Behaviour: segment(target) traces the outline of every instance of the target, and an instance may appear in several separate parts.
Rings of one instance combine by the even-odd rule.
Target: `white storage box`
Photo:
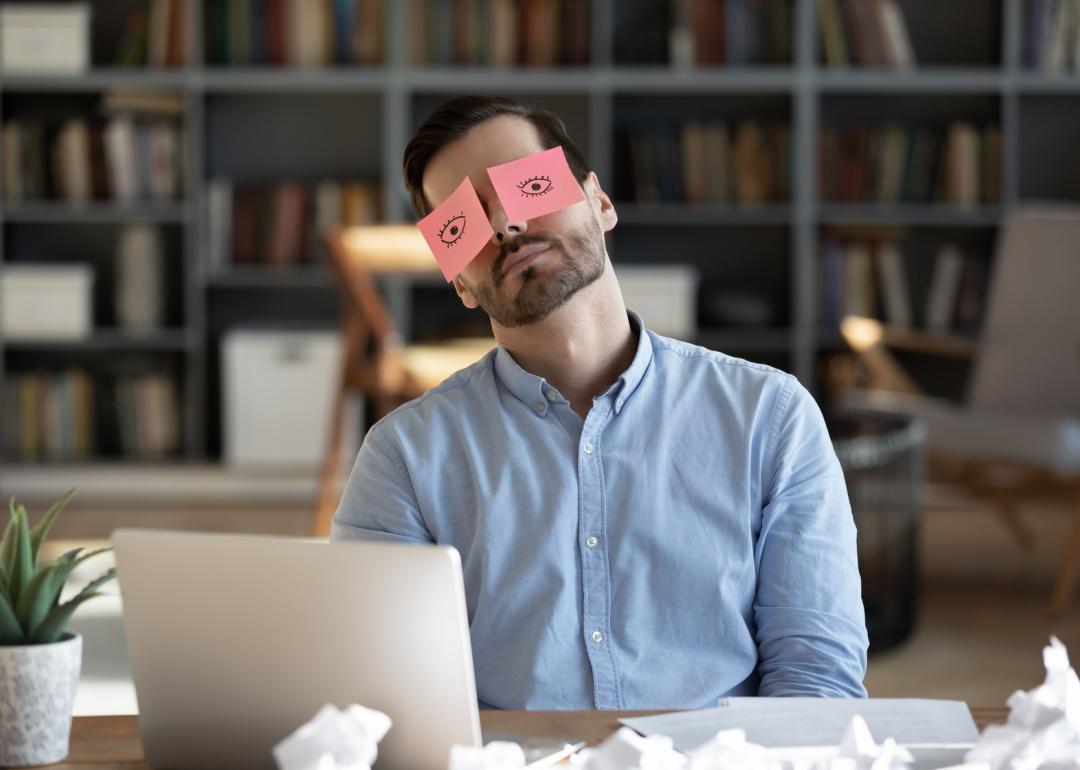
[[[698,274],[696,268],[690,265],[618,265],[615,270],[623,295],[626,306],[641,315],[647,328],[662,335],[691,341],[696,333]]]
[[[340,382],[341,340],[337,331],[300,330],[238,329],[225,333],[222,344],[224,455],[228,464],[240,467],[288,467],[300,470],[315,470],[323,462],[328,440],[332,405]],[[346,414],[344,451],[350,455],[355,452],[356,421]]]
[[[48,74],[72,74],[85,72],[89,66],[89,39],[90,7],[87,3],[67,4],[35,4],[19,3],[0,6],[0,69],[7,73]]]
[[[6,264],[0,273],[0,335],[6,340],[66,340],[87,338],[91,333],[93,326],[92,305],[93,269],[87,264]]]

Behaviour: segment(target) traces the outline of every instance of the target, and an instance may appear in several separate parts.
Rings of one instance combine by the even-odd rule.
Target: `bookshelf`
[[[120,227],[149,223],[163,232],[168,282],[164,326],[153,334],[133,336],[106,325],[82,343],[0,342],[0,381],[37,367],[148,358],[173,372],[178,382],[181,445],[167,463],[217,462],[221,447],[219,344],[222,332],[236,324],[297,321],[335,325],[338,299],[325,265],[308,264],[276,269],[213,266],[208,255],[210,182],[221,177],[240,183],[365,179],[376,184],[385,221],[414,221],[400,178],[400,159],[409,135],[431,108],[454,93],[477,92],[519,96],[561,114],[616,204],[621,221],[608,238],[614,263],[689,262],[701,272],[699,343],[791,371],[814,390],[820,358],[841,347],[838,332],[821,324],[821,243],[835,233],[889,233],[920,263],[942,242],[958,243],[990,260],[997,228],[1010,207],[1025,201],[1080,200],[1080,169],[1074,147],[1080,127],[1080,76],[1075,69],[1045,72],[1030,58],[1032,5],[1026,0],[899,0],[918,66],[906,69],[858,65],[829,67],[818,29],[819,0],[764,0],[769,12],[789,20],[791,30],[754,63],[675,64],[685,40],[669,32],[695,0],[584,0],[589,20],[587,62],[551,66],[427,65],[418,56],[415,11],[419,3],[385,0],[379,25],[384,56],[379,64],[302,67],[208,63],[203,28],[215,0],[185,0],[186,56],[180,67],[150,69],[115,66],[111,56],[131,12],[156,0],[94,0],[93,70],[79,77],[0,75],[0,120],[92,114],[102,93],[119,89],[164,90],[181,96],[186,166],[183,195],[168,203],[95,201],[78,207],[55,201],[5,202],[0,211],[0,263],[65,258],[103,264]],[[962,207],[924,200],[888,203],[831,201],[820,196],[819,143],[834,126],[895,122],[907,127],[945,129],[956,119],[1000,128],[999,198]],[[626,147],[626,133],[640,126],[678,127],[689,121],[725,121],[733,128],[744,118],[788,126],[789,175],[785,194],[758,204],[635,200]],[[420,339],[434,330],[464,333],[485,327],[484,318],[465,311],[443,283],[393,281],[384,284],[391,310],[407,337]],[[730,308],[754,299],[758,323],[740,325]],[[18,472],[8,456],[3,471]]]

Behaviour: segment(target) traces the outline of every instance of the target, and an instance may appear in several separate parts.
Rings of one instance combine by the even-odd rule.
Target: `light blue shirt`
[[[334,520],[331,539],[369,538],[450,544],[461,553],[478,695],[482,705],[512,709],[623,709],[708,707],[727,695],[863,697],[867,643],[856,553],[856,533],[841,471],[816,402],[792,375],[643,330],[639,315],[629,313],[639,343],[631,366],[594,402],[584,421],[546,380],[527,372],[501,347],[376,423],[363,442]]]

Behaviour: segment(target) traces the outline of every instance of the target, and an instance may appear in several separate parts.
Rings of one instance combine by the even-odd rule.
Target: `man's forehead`
[[[544,150],[537,128],[528,119],[515,115],[500,115],[473,126],[465,135],[441,148],[432,158],[425,169],[422,183],[424,193],[431,207],[435,208],[455,190],[465,176],[469,176],[476,188],[481,190],[489,184],[486,172],[487,168],[520,158]]]

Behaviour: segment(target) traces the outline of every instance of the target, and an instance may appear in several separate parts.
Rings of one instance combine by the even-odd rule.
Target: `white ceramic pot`
[[[55,763],[67,757],[75,696],[80,676],[82,649],[82,636],[68,632],[58,642],[42,645],[0,646],[0,766],[22,767]]]

